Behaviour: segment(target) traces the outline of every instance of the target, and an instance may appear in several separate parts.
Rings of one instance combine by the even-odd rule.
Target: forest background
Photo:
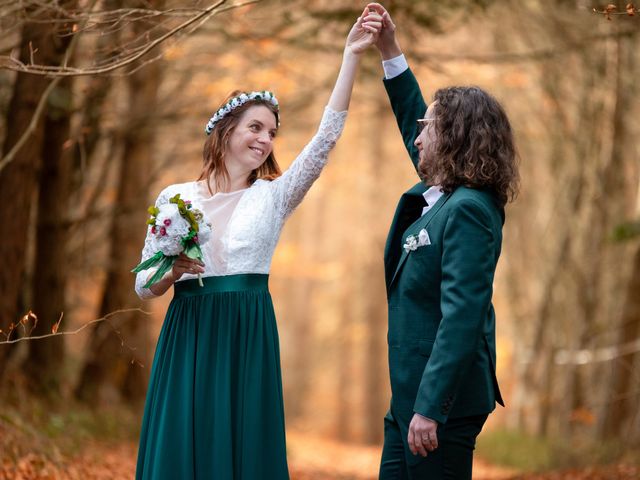
[[[108,469],[135,460],[135,444],[154,347],[171,294],[145,303],[135,296],[131,268],[138,263],[145,233],[146,208],[166,184],[196,179],[200,171],[204,123],[231,89],[271,89],[280,97],[282,123],[274,151],[285,169],[314,133],[340,64],[343,39],[365,2],[317,0],[189,1],[57,0],[0,0],[0,259],[0,453],[3,478],[71,478],[78,457]],[[390,0],[385,3],[397,24],[399,40],[428,100],[439,86],[473,83],[491,91],[504,104],[516,132],[522,180],[520,196],[507,209],[503,249],[496,277],[494,298],[498,319],[498,375],[508,407],[492,415],[479,444],[480,457],[518,472],[613,462],[627,467],[640,462],[640,192],[638,72],[640,65],[638,10],[622,2],[608,6],[586,1],[454,0],[447,2]],[[390,397],[386,356],[386,307],[382,254],[386,235],[399,195],[416,181],[384,92],[379,55],[373,49],[363,59],[346,127],[325,171],[285,227],[273,261],[270,284],[279,323],[289,447],[294,471],[306,448],[321,458],[316,469],[334,472],[326,478],[374,478],[375,459],[359,462],[357,452],[380,453],[383,417]],[[346,450],[345,473],[335,471]]]

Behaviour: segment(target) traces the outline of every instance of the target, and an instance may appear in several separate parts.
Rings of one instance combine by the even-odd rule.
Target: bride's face
[[[249,173],[262,165],[273,150],[273,143],[277,130],[276,118],[273,112],[267,107],[263,105],[255,105],[250,107],[243,113],[228,140],[225,162],[228,169],[245,171]]]

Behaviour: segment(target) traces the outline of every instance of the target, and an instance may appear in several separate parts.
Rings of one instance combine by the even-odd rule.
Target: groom
[[[418,85],[395,38],[395,26],[386,10],[379,4],[368,5],[383,16],[383,29],[376,45],[382,57],[385,74],[384,84],[411,160],[422,180],[401,197],[388,236],[384,257],[389,319],[388,342],[392,401],[385,419],[384,445],[379,476],[380,480],[471,479],[474,442],[496,403],[503,404],[495,373],[495,317],[491,299],[494,274],[501,247],[505,203],[515,195],[518,176],[512,134],[507,117],[497,101],[480,89],[456,87],[438,91],[432,104],[427,109]]]

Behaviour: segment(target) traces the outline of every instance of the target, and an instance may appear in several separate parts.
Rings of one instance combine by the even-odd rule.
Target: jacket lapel
[[[413,234],[417,235],[421,230],[426,228],[442,207],[452,195],[448,194],[444,194],[428,212],[417,220],[408,228],[412,232],[408,234]],[[402,248],[402,253],[394,273],[388,285],[390,289],[409,255],[409,251]],[[403,238],[403,244],[405,239]]]
[[[406,229],[419,218],[422,209],[425,205],[423,194],[427,188],[423,183],[418,183],[402,195],[399,201],[388,235],[384,253],[385,273],[385,278],[387,286],[389,286],[399,260],[401,251],[401,236]]]

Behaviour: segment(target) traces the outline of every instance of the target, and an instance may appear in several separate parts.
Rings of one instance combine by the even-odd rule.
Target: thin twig
[[[176,18],[187,17],[191,17],[195,14],[200,14],[205,10],[199,9],[179,9],[157,10],[129,9],[121,9],[110,12],[103,12],[102,14],[92,13],[86,13],[53,19],[25,18],[24,21],[36,24],[64,24],[77,22],[86,20],[90,22],[88,30],[94,27],[116,23],[120,22],[122,18],[132,17],[133,20],[149,19],[159,16]],[[117,16],[115,12],[119,12]]]
[[[91,325],[101,322],[106,321],[113,316],[122,313],[127,313],[138,312],[147,315],[151,315],[151,312],[144,311],[140,308],[132,308],[128,309],[123,309],[117,310],[97,319],[94,319],[84,324],[76,330],[59,332],[36,336],[27,336],[12,340],[8,340],[0,341],[0,345],[5,344],[14,344],[22,341],[33,340],[38,340],[63,335],[74,335],[79,333]]]
[[[0,57],[0,68],[5,68],[11,70],[33,74],[59,77],[80,76],[104,74],[131,64],[143,56],[157,46],[181,31],[198,22],[198,26],[202,25],[208,19],[222,12],[232,9],[257,3],[261,0],[250,0],[225,7],[219,8],[228,0],[221,0],[202,11],[203,12],[184,22],[137,51],[134,55],[131,55],[122,60],[103,67],[85,68],[79,68],[39,65],[26,65],[18,60],[9,56]]]

